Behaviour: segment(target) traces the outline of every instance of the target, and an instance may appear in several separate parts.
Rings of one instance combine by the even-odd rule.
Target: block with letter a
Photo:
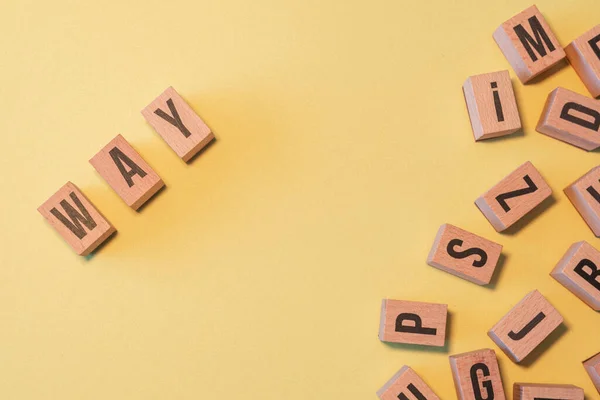
[[[403,366],[377,393],[380,400],[441,400],[433,391],[413,369],[407,366]]]
[[[502,24],[493,34],[494,39],[519,78],[521,82],[526,83],[535,77],[554,66],[566,57],[565,52],[543,16],[535,5],[521,12]]]
[[[73,249],[77,254],[85,256],[89,254],[116,231],[113,227],[73,183],[68,182],[37,209]]]
[[[583,176],[565,188],[564,192],[584,220],[595,235],[600,238],[600,165],[590,170]]]
[[[487,399],[502,400],[506,399],[497,359],[494,351],[490,349],[484,349],[451,356],[449,357],[450,363],[457,395],[459,400],[483,400]]]
[[[527,295],[504,316],[488,333],[491,339],[515,362],[520,362],[528,355],[557,328],[563,323],[563,318],[560,314],[545,298],[539,291],[535,290]]]
[[[384,342],[425,345],[430,346],[443,347],[445,344],[447,317],[447,305],[430,303],[384,299],[382,304],[379,335],[379,339]]]

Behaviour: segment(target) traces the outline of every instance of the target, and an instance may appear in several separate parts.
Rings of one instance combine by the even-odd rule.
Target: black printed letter
[[[425,328],[422,326],[422,322],[421,318],[417,315],[412,313],[402,313],[397,316],[396,320],[395,331],[398,332],[419,334],[430,335],[436,335],[438,329],[432,328]],[[408,326],[404,325],[404,321],[412,321],[414,324],[414,326]]]
[[[543,57],[547,55],[547,52],[544,43],[548,48],[550,52],[554,52],[555,47],[547,34],[541,25],[537,17],[538,16],[533,16],[528,19],[532,31],[535,37],[534,40],[521,24],[514,27],[514,30],[533,62],[538,61],[538,58],[533,49],[535,49],[540,56]]]
[[[417,400],[427,400],[425,396],[411,383],[408,386],[409,391],[414,395]],[[396,397],[401,400],[409,400],[407,396],[403,393],[401,393]]]
[[[516,333],[512,331],[508,333],[508,337],[513,340],[517,341],[522,339],[545,318],[545,314],[542,312],[540,312],[526,325],[520,331]]]
[[[490,380],[482,381],[481,386],[486,390],[487,396],[484,398],[482,395],[479,383],[479,380],[477,372],[481,370],[483,377],[489,377],[490,373],[489,369],[486,364],[482,363],[477,363],[472,366],[470,370],[470,376],[474,394],[476,400],[494,400],[494,394],[492,382]]]
[[[136,164],[118,148],[115,147],[109,151],[109,154],[119,170],[119,171],[127,183],[130,188],[134,185],[132,178],[136,174],[143,178],[147,174],[144,170]],[[123,163],[127,164],[131,168],[128,172],[123,164]]]
[[[502,106],[500,99],[498,90],[494,90],[492,91],[493,95],[495,108],[498,122],[503,122],[504,120],[504,116]],[[492,89],[496,89],[497,87],[497,82],[491,82],[491,87]]]
[[[598,290],[600,290],[600,283],[598,280],[599,275],[600,277],[600,272],[597,267],[595,263],[588,259],[582,259],[573,270],[581,277],[593,286]],[[588,267],[590,271],[589,273],[584,269]]]
[[[577,103],[569,102],[564,105],[560,115],[560,118],[575,124],[594,131],[598,131],[600,128],[600,112],[589,108]],[[569,113],[572,110],[574,110],[592,117],[594,121],[592,122],[573,115]]]
[[[54,207],[49,211],[60,221],[74,234],[80,239],[81,239],[87,235],[87,233],[80,223],[82,223],[90,230],[94,229],[97,225],[79,199],[75,193],[71,191],[70,198],[78,208],[80,212],[76,210],[64,199],[60,201],[60,204],[67,214],[70,220]]]
[[[172,116],[171,116],[166,113],[161,109],[156,109],[155,114],[157,115],[178,128],[185,137],[187,138],[191,135],[190,131],[186,128],[181,119],[173,103],[172,99],[168,99],[167,104]]]
[[[517,197],[537,191],[537,187],[528,175],[523,176],[523,180],[527,183],[528,187],[523,189],[520,189],[513,191],[501,194],[496,197],[496,199],[506,213],[511,210],[510,206],[506,202],[506,200],[515,197]]]
[[[600,41],[600,34],[588,41],[596,56],[598,57],[599,60],[600,58],[600,48],[598,44]]]
[[[453,239],[448,243],[447,250],[448,254],[452,257],[458,259],[462,259],[468,257],[472,255],[477,255],[480,257],[478,260],[474,260],[471,264],[475,267],[483,267],[486,263],[488,258],[487,254],[483,249],[475,247],[467,249],[463,251],[456,251],[454,248],[458,246],[462,246],[463,241],[459,239]]]

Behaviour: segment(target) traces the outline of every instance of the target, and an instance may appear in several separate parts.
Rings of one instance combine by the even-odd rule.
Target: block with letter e
[[[85,256],[89,254],[116,231],[115,229],[73,183],[68,182],[37,209],[43,215],[53,228],[58,232],[77,254]]]
[[[600,238],[600,165],[590,170],[583,176],[565,188],[564,192],[573,205],[595,235]]]
[[[424,400],[441,400],[433,391],[413,369],[407,366],[403,366],[377,393],[378,398],[381,400]]]
[[[379,339],[384,342],[424,345],[429,346],[443,347],[445,343],[447,319],[447,305],[430,303],[409,301],[384,299],[382,303],[379,335]]]
[[[494,32],[493,37],[520,80],[525,83],[557,64],[566,57],[565,52],[543,16],[537,7],[533,5],[505,22]]]
[[[490,349],[484,349],[456,355],[449,357],[452,372],[458,400],[481,400],[485,399],[504,400],[506,399],[497,359],[494,351]]]

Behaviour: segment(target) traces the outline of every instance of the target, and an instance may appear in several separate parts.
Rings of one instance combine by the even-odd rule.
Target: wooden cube
[[[111,235],[116,231],[115,229],[73,183],[68,182],[37,209],[50,224],[79,255],[88,255]]]
[[[566,55],[570,63],[577,73],[593,97],[600,97],[600,25],[597,26],[576,39],[565,48]]]
[[[584,392],[582,388],[573,385],[551,384],[516,383],[513,385],[513,400],[584,400]]]
[[[473,76],[467,79],[463,86],[463,90],[474,136],[476,141],[508,135],[521,129],[521,122],[514,92],[509,74],[507,70]]]
[[[583,176],[564,189],[564,192],[584,220],[596,236],[600,238],[600,166],[592,169]]]
[[[177,92],[171,87],[169,87],[141,112],[146,120],[175,152],[181,158],[187,162],[215,138],[210,129]]]
[[[600,352],[598,354],[583,362],[584,367],[586,371],[590,377],[595,387],[600,394]]]
[[[482,285],[489,284],[499,260],[502,249],[502,245],[496,243],[449,224],[444,224],[439,229],[432,248],[427,259],[427,264],[477,284]]]
[[[563,318],[560,314],[544,297],[539,291],[535,290],[527,295],[502,318],[488,333],[489,337],[515,362],[520,362],[528,355],[563,322]]]
[[[500,232],[508,228],[514,224],[546,199],[551,196],[552,191],[541,175],[531,162],[526,162],[485,193],[475,201],[476,205],[496,230]]]
[[[388,342],[443,347],[445,343],[447,316],[447,305],[430,303],[383,299],[382,304],[379,337],[381,341]]]
[[[600,252],[586,242],[582,241],[574,244],[570,247],[551,273],[554,278],[594,310],[600,312]]]
[[[404,400],[415,399],[419,400],[423,399],[430,400],[439,400],[439,398],[427,384],[417,375],[415,371],[408,366],[404,366],[376,393],[380,400]]]
[[[600,102],[596,100],[560,87],[551,92],[548,97],[543,111],[536,128],[537,131],[546,135],[588,151],[594,150],[600,147]]]
[[[483,399],[506,400],[503,385],[495,352],[489,348],[476,351],[450,356],[450,363],[457,395],[459,400],[479,400]]]
[[[493,37],[520,80],[525,83],[552,67],[565,58],[566,54],[546,21],[536,6],[534,5],[521,12],[502,24],[494,33]]]
[[[126,204],[136,210],[140,207],[163,187],[164,183],[158,175],[133,148],[126,140],[123,136],[119,134],[112,140],[89,161],[97,171],[120,197],[124,200]]]

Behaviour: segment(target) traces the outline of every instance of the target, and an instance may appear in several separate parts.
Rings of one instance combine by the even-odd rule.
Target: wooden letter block
[[[450,363],[454,380],[457,396],[459,400],[481,400],[485,399],[506,400],[503,385],[495,352],[489,348],[476,351],[450,356]]]
[[[596,236],[600,238],[600,166],[593,168],[593,169],[564,189],[564,192],[576,209]]]
[[[171,87],[169,87],[149,105],[141,112],[147,121],[159,134],[181,159],[187,162],[204,147],[214,139],[214,135],[208,127],[177,92]]]
[[[427,264],[477,284],[482,285],[489,284],[499,259],[503,246],[449,224],[445,224],[440,227],[428,257]]]
[[[529,294],[515,306],[488,332],[489,337],[515,362],[520,362],[528,355],[563,322],[563,318],[559,313],[544,297],[539,291],[535,290]]]
[[[503,136],[513,133],[522,128],[515,96],[508,71],[501,71],[469,77],[463,85],[463,90],[474,135],[476,141],[486,139]]]
[[[410,400],[414,399],[421,400],[441,400],[433,391],[416,373],[414,370],[407,366],[403,366],[377,393],[380,400]]]
[[[142,205],[165,185],[156,172],[151,168],[126,140],[122,135],[118,135],[93,157],[89,161],[96,170],[124,201],[129,206],[136,210]]]
[[[545,384],[519,383],[515,383],[513,387],[513,400],[584,400],[584,393],[583,389],[573,385]]]
[[[117,230],[110,224],[77,187],[69,181],[37,209],[53,227],[75,251],[79,255],[87,255],[91,252]]]
[[[447,304],[441,304],[383,299],[382,305],[379,336],[380,340],[386,342],[444,347],[445,342],[447,317]]]
[[[595,387],[600,394],[600,352],[594,356],[583,363],[584,367],[591,379]]]
[[[539,132],[588,151],[594,150],[600,147],[600,102],[594,99],[579,94],[563,88],[556,88],[549,96],[539,120],[536,129]]]
[[[569,61],[593,97],[600,97],[600,24],[595,27],[576,39],[565,48],[566,55]]]
[[[534,5],[523,11],[502,24],[494,33],[493,37],[520,80],[525,83],[552,67],[565,58],[566,54],[538,8]]]
[[[551,196],[552,191],[541,175],[531,162],[526,162],[476,200],[475,203],[480,210],[496,230],[500,232],[508,228],[540,204],[546,199]]]
[[[600,312],[600,252],[584,241],[572,245],[551,273],[554,278],[594,310]]]

